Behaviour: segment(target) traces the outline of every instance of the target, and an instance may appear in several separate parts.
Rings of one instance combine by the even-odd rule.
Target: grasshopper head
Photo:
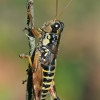
[[[42,28],[41,29],[46,32],[51,33],[58,33],[63,31],[64,26],[63,22],[61,22],[58,20],[51,20],[43,24]]]

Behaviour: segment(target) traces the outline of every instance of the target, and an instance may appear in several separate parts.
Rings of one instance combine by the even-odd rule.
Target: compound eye
[[[55,23],[54,27],[57,29],[61,28],[60,27],[60,24],[59,23]]]
[[[55,22],[52,26],[51,24],[52,32],[57,33],[58,30],[60,29],[61,25],[59,22]]]

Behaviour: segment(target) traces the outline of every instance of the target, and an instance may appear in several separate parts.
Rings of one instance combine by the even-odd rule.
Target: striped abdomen
[[[50,65],[46,66],[42,65],[43,75],[43,80],[42,85],[43,83],[42,87],[41,96],[41,100],[45,100],[47,93],[48,95],[48,89],[49,91],[53,78],[54,80],[55,67],[55,66]]]

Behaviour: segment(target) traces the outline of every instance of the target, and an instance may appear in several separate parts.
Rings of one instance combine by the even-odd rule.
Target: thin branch
[[[30,12],[32,16],[32,20],[31,22],[28,14],[28,12],[27,15],[27,26],[28,28],[23,29],[28,31],[28,33],[25,33],[28,38],[29,44],[29,54],[32,60],[32,56],[35,50],[35,38],[33,34],[32,35],[32,31],[31,27],[32,29],[31,25],[35,26],[34,25],[34,11],[33,6],[34,8],[33,4],[33,0],[27,0],[26,7],[27,9],[27,13],[29,9],[30,7]],[[28,65],[28,69],[26,70],[27,72],[27,80],[26,93],[26,100],[33,100],[34,99],[32,85],[32,70],[30,66],[31,65]]]

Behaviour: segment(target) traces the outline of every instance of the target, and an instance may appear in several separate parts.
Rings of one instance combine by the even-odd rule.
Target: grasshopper
[[[27,58],[29,62],[30,69],[32,76],[32,83],[31,81],[33,93],[34,97],[34,100],[45,100],[47,95],[47,94],[51,94],[50,95],[53,100],[60,100],[57,94],[55,86],[54,75],[55,77],[56,62],[58,51],[59,46],[62,32],[64,27],[64,23],[59,20],[60,16],[64,13],[65,10],[71,2],[72,0],[70,1],[64,9],[59,16],[57,16],[58,4],[58,0],[56,0],[56,15],[54,19],[46,22],[47,23],[44,23],[42,27],[38,29],[37,30],[33,24],[32,16],[30,11],[30,7],[32,3],[30,1],[29,6],[27,12],[29,19],[31,28],[30,29],[33,35],[38,38],[38,45],[36,47],[32,57],[26,54],[19,54],[20,58]]]

